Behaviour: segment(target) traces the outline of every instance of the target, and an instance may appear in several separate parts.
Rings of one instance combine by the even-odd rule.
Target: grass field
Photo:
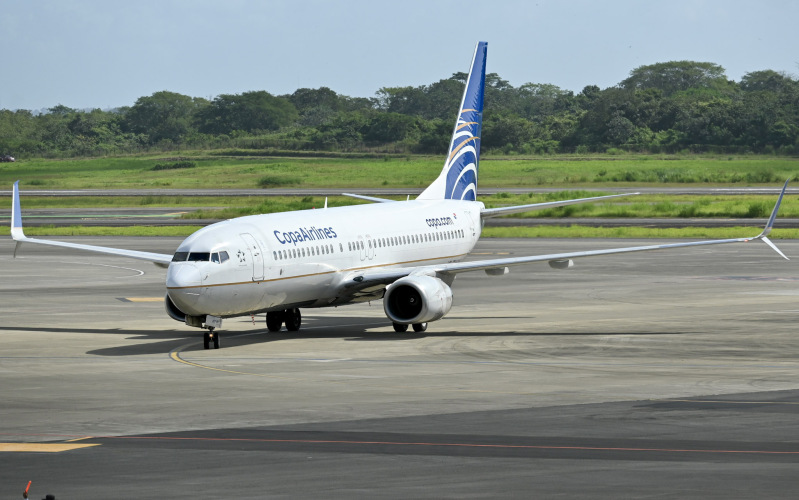
[[[249,156],[232,156],[223,152],[181,152],[169,157],[164,155],[64,160],[30,160],[0,164],[0,183],[9,187],[18,179],[23,189],[23,208],[156,207],[204,207],[183,216],[190,219],[221,218],[321,207],[325,201],[323,197],[199,197],[177,196],[111,197],[24,197],[25,189],[153,189],[294,187],[303,188],[423,188],[436,177],[442,166],[441,157],[422,157],[370,159],[358,158],[288,158]],[[799,177],[799,158],[756,156],[728,156],[608,155],[593,157],[562,156],[550,157],[483,157],[480,167],[480,186],[497,188],[540,187],[564,188],[563,192],[543,195],[535,194],[515,195],[506,192],[480,198],[489,208],[599,195],[579,188],[693,185],[714,186],[779,186],[786,178]],[[686,196],[642,195],[603,203],[579,205],[514,215],[515,217],[700,218],[706,217],[757,218],[767,217],[775,200],[767,196]],[[487,228],[484,236],[589,237],[731,237],[743,234],[732,229],[633,230],[629,228],[531,227],[527,228]],[[44,228],[30,228],[31,235],[105,234],[188,235],[194,228]],[[783,201],[780,217],[799,217],[799,198],[789,196]],[[155,165],[184,159],[193,162],[194,168],[154,169]],[[346,197],[329,197],[328,206],[348,205],[364,202]],[[0,208],[10,209],[11,199],[0,199]],[[793,238],[793,233],[775,231],[776,237]]]
[[[181,152],[172,156],[139,156],[59,160],[36,159],[0,164],[0,185],[9,186],[18,179],[23,188],[76,189],[169,188],[266,188],[270,187],[337,188],[424,188],[438,175],[443,164],[442,156],[374,159],[348,158],[289,158],[211,155],[207,153]],[[771,185],[799,176],[799,158],[759,156],[671,156],[663,155],[641,156],[630,155],[589,157],[567,156],[522,158],[518,157],[483,157],[480,166],[480,186],[485,187],[560,187],[573,189],[582,187],[703,184],[708,185]],[[161,170],[153,170],[156,164],[182,159],[186,158],[195,163],[196,168]]]
[[[519,218],[588,217],[611,218],[763,218],[769,215],[776,197],[760,195],[745,196],[735,195],[647,195],[620,198],[609,202],[586,204],[530,212],[509,216]],[[324,206],[325,198],[317,196],[293,197],[272,196],[268,197],[193,197],[189,196],[99,197],[26,197],[23,192],[22,209],[51,208],[73,209],[111,207],[165,207],[178,209],[204,207],[185,214],[184,219],[225,219],[247,215],[317,208]],[[490,208],[584,197],[596,196],[602,193],[577,190],[545,194],[527,194],[521,195],[502,193],[479,198]],[[799,218],[799,198],[789,196],[784,199],[780,213],[781,217]],[[327,198],[329,207],[368,203],[351,197],[336,196]],[[11,201],[8,197],[0,200],[0,208],[10,209]]]

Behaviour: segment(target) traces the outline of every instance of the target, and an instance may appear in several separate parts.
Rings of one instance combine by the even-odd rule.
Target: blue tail
[[[476,201],[477,184],[485,82],[485,68],[487,52],[487,42],[479,42],[476,47],[449,149],[449,153],[441,174],[417,199],[452,199]]]

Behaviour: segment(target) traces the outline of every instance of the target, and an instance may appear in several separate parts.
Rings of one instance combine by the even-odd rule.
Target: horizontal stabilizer
[[[383,203],[391,202],[395,202],[396,200],[387,199],[383,198],[361,195],[349,193],[342,193],[342,195],[354,198],[361,199],[374,202]]]

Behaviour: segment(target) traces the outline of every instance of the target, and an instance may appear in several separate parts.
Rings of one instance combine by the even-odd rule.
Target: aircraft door
[[[375,255],[375,249],[376,243],[370,235],[366,235],[366,256],[368,260],[372,260]]]
[[[359,257],[361,261],[362,261],[366,260],[367,252],[367,246],[365,241],[364,240],[363,236],[358,235],[356,244],[359,251]]]
[[[253,267],[252,276],[253,281],[256,281],[264,279],[264,258],[262,250],[256,239],[250,233],[241,233],[240,235],[245,242],[249,252]]]
[[[475,229],[476,224],[475,223],[475,219],[473,216],[472,212],[469,210],[464,210],[465,214],[469,223],[469,230],[472,234],[472,237],[477,237],[477,232]]]

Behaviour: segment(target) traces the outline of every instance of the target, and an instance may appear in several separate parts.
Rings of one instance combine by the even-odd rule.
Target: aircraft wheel
[[[212,332],[211,335],[213,339],[213,343],[214,349],[219,349],[219,334],[216,332]]]
[[[204,331],[204,336],[203,341],[204,349],[209,349],[210,345],[210,332],[206,331],[205,333]]]
[[[285,322],[287,330],[294,332],[299,331],[301,324],[301,315],[300,310],[295,308],[296,309],[290,309],[285,311]]]
[[[284,313],[281,311],[277,312],[268,312],[266,315],[266,324],[269,332],[276,332],[280,331],[284,320]]]
[[[417,333],[426,331],[428,323],[427,325],[426,321],[425,323],[420,323],[414,324],[412,325],[414,332],[418,332]]]
[[[408,326],[407,324],[403,324],[393,323],[393,328],[395,332],[399,333],[403,333],[407,331],[408,330]]]

